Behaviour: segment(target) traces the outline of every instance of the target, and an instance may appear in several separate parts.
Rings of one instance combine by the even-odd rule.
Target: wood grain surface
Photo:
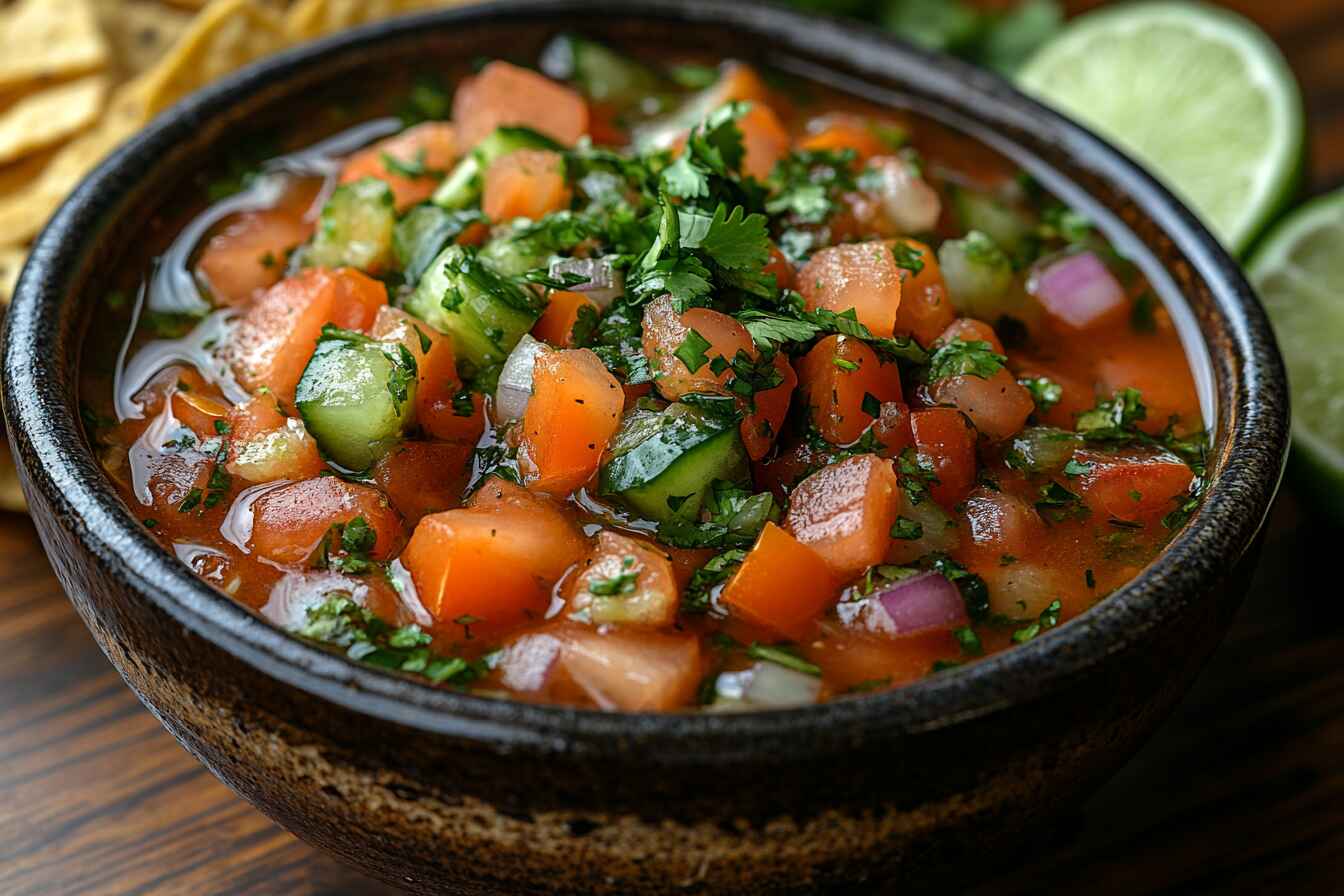
[[[1003,869],[975,892],[984,895],[1038,893],[1144,894],[1208,892],[1329,894],[1344,891],[1344,594],[1332,566],[1344,533],[1311,513],[1301,499],[1310,484],[1289,483],[1275,511],[1251,597],[1228,638],[1185,703],[1131,764],[1075,815],[1041,835],[1017,867]],[[30,522],[20,516],[0,514],[0,895],[187,894],[194,896],[366,896],[391,893],[296,840],[231,793],[178,746],[131,694],[95,646],[52,576]],[[1344,185],[1344,0],[1236,0],[1227,4],[1255,18],[1281,43],[1304,88],[1312,128],[1308,193]]]

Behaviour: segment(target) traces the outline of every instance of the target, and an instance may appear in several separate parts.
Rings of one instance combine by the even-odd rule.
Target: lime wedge
[[[1311,493],[1340,520],[1344,521],[1344,289],[1344,190],[1309,202],[1278,225],[1267,236],[1252,258],[1247,272],[1272,320],[1288,369],[1293,407],[1294,464],[1311,477]]]
[[[1237,15],[1196,3],[1157,2],[1122,5],[1081,16],[1034,54],[1019,74],[1020,86],[1116,143],[1146,165],[1194,210],[1233,253],[1242,253],[1291,197],[1300,168],[1304,139],[1301,95],[1292,74],[1279,51],[1254,25]]]

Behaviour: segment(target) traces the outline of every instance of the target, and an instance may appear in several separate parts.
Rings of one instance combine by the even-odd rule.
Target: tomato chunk
[[[921,463],[930,465],[939,482],[930,486],[930,494],[943,508],[949,508],[963,500],[975,484],[977,472],[975,431],[960,411],[952,408],[932,408],[913,412],[910,421],[917,454]]]
[[[825,116],[809,123],[806,135],[798,141],[797,148],[806,151],[835,151],[852,150],[855,154],[855,160],[860,163],[870,158],[890,151],[890,146],[876,134],[871,122],[859,116],[838,114]]]
[[[802,646],[802,653],[823,669],[824,682],[833,693],[842,693],[860,686],[866,688],[904,685],[925,677],[936,661],[958,657],[961,651],[952,635],[945,631],[936,631],[895,639],[882,638],[867,634],[852,632],[838,626],[827,626],[826,637]]]
[[[416,409],[418,422],[429,435],[439,439],[473,441],[480,436],[480,430],[473,430],[470,420],[476,414],[462,415],[455,401],[463,385],[458,376],[452,339],[398,308],[385,306],[380,308],[370,330],[370,335],[376,339],[401,343],[411,354],[417,365]]]
[[[703,658],[698,636],[688,634],[667,634],[628,629],[600,631],[585,626],[565,625],[550,630],[549,636],[558,639],[560,646],[558,665],[551,693],[557,699],[584,700],[606,710],[643,711],[665,711],[685,706],[693,697],[703,675]]]
[[[814,620],[838,597],[838,584],[830,568],[822,556],[773,523],[767,522],[756,543],[722,592],[721,602],[747,621],[774,631],[788,638],[801,639],[812,629]]]
[[[670,557],[649,544],[609,531],[599,533],[597,544],[576,575],[568,590],[568,606],[575,611],[587,611],[589,620],[595,625],[613,624],[641,626],[650,628],[669,627],[674,624],[680,601],[680,590]]]
[[[453,116],[464,149],[472,147],[500,126],[519,126],[531,128],[565,145],[572,145],[588,130],[589,114],[587,103],[579,93],[530,70],[501,61],[487,63],[477,76],[463,80],[454,95]]]
[[[745,327],[730,315],[704,308],[692,308],[681,314],[677,313],[669,297],[663,296],[651,302],[644,312],[643,347],[654,374],[657,390],[670,401],[692,392],[724,393],[726,384],[734,374],[731,368],[715,362],[717,358],[730,364],[740,351],[752,358],[757,357],[754,342]],[[702,349],[703,359],[691,348],[708,342]]]
[[[790,138],[782,123],[769,106],[756,103],[736,122],[741,132],[744,152],[741,167],[742,174],[763,181],[770,175],[778,161],[788,154],[790,146]]]
[[[549,293],[547,307],[532,329],[532,336],[553,346],[565,348],[573,344],[573,330],[584,308],[597,309],[596,304],[582,292],[554,290]]]
[[[241,319],[227,348],[227,353],[239,384],[252,393],[266,386],[286,404],[292,404],[296,386],[315,348],[323,326],[329,324],[352,330],[364,330],[372,323],[379,309],[386,304],[387,291],[381,283],[353,269],[330,270],[314,268],[282,281],[257,298]]]
[[[404,538],[401,519],[377,489],[346,482],[332,475],[285,484],[264,493],[252,504],[252,528],[247,547],[256,555],[281,564],[301,564],[311,556],[334,525],[345,524],[358,517],[363,519],[377,537],[369,557],[375,560],[386,560],[395,555]]]
[[[530,568],[539,579],[548,584],[556,582],[588,552],[588,542],[576,525],[553,500],[493,476],[471,495],[467,502],[468,508],[509,517],[517,511],[527,515],[529,525],[511,533],[515,541],[519,556],[528,558],[523,563]]]
[[[229,430],[229,457],[227,469],[232,474],[253,483],[269,482],[282,479],[301,480],[316,477],[326,468],[316,444],[299,418],[285,416],[275,396],[268,392],[259,394],[229,411],[227,422]]]
[[[798,378],[786,356],[781,352],[776,354],[773,365],[783,379],[778,386],[756,393],[753,397],[755,410],[743,420],[740,429],[743,441],[749,456],[753,461],[761,459],[767,454],[781,430],[790,406],[793,392],[798,383]]]
[[[1019,431],[1036,407],[1029,391],[1019,384],[1007,367],[1002,367],[986,379],[972,374],[947,377],[934,383],[930,390],[933,399],[940,404],[951,405],[964,413],[980,433],[995,441],[1007,439]]]
[[[533,394],[524,413],[522,439],[518,454],[520,467],[530,488],[554,495],[566,495],[583,485],[596,473],[603,452],[619,426],[625,396],[619,384],[593,352],[587,349],[567,349],[541,355],[536,359],[533,375]]]
[[[1191,469],[1174,455],[1163,453],[1128,453],[1114,456],[1096,452],[1083,452],[1079,459],[1091,468],[1078,481],[1081,495],[1094,513],[1121,520],[1148,522],[1175,509],[1177,499],[1187,494],[1193,477]]]
[[[382,458],[373,471],[374,479],[387,495],[392,504],[410,524],[414,524],[426,515],[458,506],[467,483],[470,462],[474,449],[474,444],[462,442],[405,442]]]
[[[313,223],[286,209],[243,212],[228,220],[222,229],[209,238],[197,263],[196,271],[217,304],[232,306],[243,305],[280,281],[285,270],[289,251],[309,240],[314,228]]]
[[[894,332],[899,335],[911,335],[921,346],[929,346],[955,319],[956,311],[949,297],[936,255],[929,246],[914,240],[890,240],[889,245],[900,243],[917,254],[923,266],[916,274],[904,269],[905,279],[902,285],[902,293],[894,324]]]
[[[557,153],[546,150],[533,150],[523,149],[506,155],[492,163],[485,173],[482,201],[482,211],[491,221],[500,222],[519,217],[537,220],[552,212],[567,208],[572,197],[566,182],[563,158]]]
[[[376,143],[350,157],[341,170],[340,183],[350,183],[368,177],[384,181],[392,191],[397,211],[403,211],[431,197],[439,182],[455,163],[460,153],[456,132],[452,124],[444,122],[426,122]]]
[[[899,512],[900,496],[897,477],[891,461],[872,455],[859,455],[827,466],[801,481],[790,495],[789,508],[782,525],[792,536],[821,556],[837,579],[845,581],[856,577],[869,567],[883,562],[891,537],[890,532]]]
[[[877,241],[833,246],[817,251],[797,273],[796,288],[803,297],[809,310],[825,309],[838,313],[853,310],[858,320],[878,338],[891,337],[894,333],[897,314],[902,301],[902,278],[893,253],[887,243]]]
[[[811,410],[812,420],[825,440],[836,445],[848,445],[858,440],[879,415],[870,412],[880,409],[881,403],[899,401],[903,398],[898,368],[893,364],[883,364],[872,349],[862,341],[851,337],[833,335],[820,340],[804,357],[800,366],[802,393]]]

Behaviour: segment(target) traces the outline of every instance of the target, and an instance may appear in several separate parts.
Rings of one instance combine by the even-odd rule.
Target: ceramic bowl
[[[376,25],[280,55],[194,95],[160,117],[86,179],[41,236],[13,300],[3,361],[5,413],[36,523],[63,585],[98,642],[137,694],[184,746],[243,796],[292,832],[368,873],[416,892],[573,894],[871,892],[963,883],[997,868],[995,855],[1041,832],[1131,755],[1181,696],[1223,633],[1246,585],[1255,538],[1279,483],[1287,445],[1288,400],[1283,369],[1267,319],[1236,265],[1192,214],[1138,166],[1090,133],[1028,99],[995,76],[865,30],[747,3],[546,0],[455,9]],[[1162,556],[1125,587],[1077,619],[1021,647],[896,691],[795,710],[742,714],[616,714],[477,698],[367,668],[294,639],[201,582],[146,534],[103,476],[78,421],[77,366],[92,306],[141,224],[167,206],[190,174],[214,163],[243,129],[292,116],[313,92],[341,84],[356,92],[388,68],[494,54],[523,59],[565,28],[607,40],[752,59],[898,105],[911,105],[993,144],[1088,213],[1164,290],[1185,297],[1174,305],[1212,425],[1211,482],[1204,505]]]

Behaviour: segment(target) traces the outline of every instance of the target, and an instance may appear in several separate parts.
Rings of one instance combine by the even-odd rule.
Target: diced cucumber
[[[979,231],[985,234],[1011,258],[1018,259],[1029,247],[1034,231],[1033,224],[1024,211],[1013,206],[1010,202],[987,193],[963,187],[952,187],[951,192],[952,204],[961,227],[968,231]]]
[[[391,267],[393,260],[393,238],[396,221],[394,196],[387,184],[375,178],[365,178],[337,187],[323,207],[315,237],[303,256],[307,265],[321,267],[351,267],[374,273]]]
[[[738,415],[709,410],[678,402],[661,411],[637,411],[626,418],[613,443],[613,457],[600,471],[600,494],[618,497],[646,519],[661,522],[674,518],[693,519],[698,515],[707,491],[715,480],[744,481],[747,476],[747,456],[740,437]]]
[[[564,148],[550,138],[531,129],[522,127],[500,127],[485,137],[457,164],[438,188],[433,197],[433,202],[449,210],[468,207],[477,201],[481,193],[483,176],[492,162],[512,152],[522,149],[539,149],[560,150]]]
[[[1076,448],[1081,444],[1077,434],[1056,428],[1044,426],[1032,426],[1024,429],[1014,438],[1006,450],[1005,459],[1009,466],[1031,474],[1060,472],[1073,456]]]
[[[400,343],[377,341],[361,334],[327,326],[298,384],[295,403],[308,429],[327,457],[349,471],[365,471],[397,444],[413,419],[418,366],[412,354]]]
[[[1005,313],[1003,309],[1013,282],[1013,268],[1006,255],[990,237],[979,231],[971,231],[964,238],[945,241],[938,251],[938,259],[952,301],[956,308],[964,314],[992,323]]]
[[[472,250],[453,244],[443,250],[424,273],[416,288],[404,301],[405,309],[439,331],[452,335],[460,362],[472,368],[463,372],[469,374],[503,361],[525,333],[530,331],[542,311],[541,301],[532,291],[502,276],[481,261]]]
[[[506,277],[518,277],[530,271],[548,267],[555,256],[569,252],[586,239],[599,234],[590,218],[568,211],[560,211],[549,214],[539,221],[520,219],[507,227],[497,228],[493,237],[480,248],[479,257],[497,272]]]
[[[575,82],[583,93],[591,99],[621,107],[640,102],[646,98],[668,91],[668,84],[656,71],[604,45],[575,36],[566,34],[556,37],[544,50],[540,59],[540,67],[548,76],[556,79]]]
[[[398,263],[403,271],[405,283],[413,288],[437,256],[472,224],[485,220],[481,214],[473,210],[449,211],[427,202],[413,208],[396,225],[393,236],[393,248]]]

